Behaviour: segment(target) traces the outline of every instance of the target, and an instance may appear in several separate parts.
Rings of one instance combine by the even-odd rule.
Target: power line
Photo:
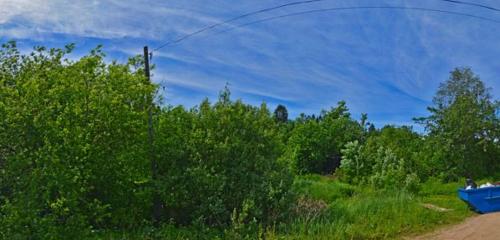
[[[351,10],[374,9],[381,9],[404,10],[408,10],[430,12],[434,12],[447,14],[468,17],[478,19],[495,23],[500,25],[500,20],[493,19],[466,13],[457,12],[445,10],[434,9],[428,8],[412,7],[390,6],[361,6],[357,7],[344,7],[332,8],[318,9],[298,12],[292,13],[276,16],[265,18],[258,20],[242,24],[214,33],[214,35],[223,33],[231,31],[235,29],[247,26],[265,22],[288,17],[310,14],[315,13],[335,11]]]
[[[470,2],[461,1],[455,0],[439,0],[441,1],[453,3],[457,4],[473,6],[487,9],[500,12],[500,9],[498,8],[492,7],[487,5],[481,4]]]
[[[193,32],[171,41],[165,43],[161,45],[154,49],[152,51],[156,51],[160,49],[169,45],[177,43],[187,39],[193,36],[214,28],[222,25],[227,24],[246,17],[266,12],[272,11],[278,9],[296,5],[308,4],[317,2],[328,1],[326,0],[307,0],[303,1],[297,1],[280,5],[259,10],[251,12],[246,13],[229,19],[227,20],[210,25]]]
[[[321,12],[341,10],[372,9],[391,9],[410,10],[421,11],[436,12],[454,15],[469,17],[492,22],[499,23],[499,21],[494,19],[489,18],[466,13],[457,12],[445,10],[433,9],[429,8],[411,7],[385,6],[362,6],[360,7],[345,7],[322,9],[312,10],[270,17],[248,23],[241,24],[222,31],[217,32],[214,34],[218,34],[230,31],[236,28],[240,28],[246,26],[281,18],[289,17],[299,15]],[[297,5],[308,4],[316,2],[327,1],[325,0],[309,0],[305,1],[298,1],[258,10],[234,17],[227,20],[210,25],[176,39],[165,43],[152,50],[156,51],[164,47],[178,43],[194,36],[222,25],[224,25],[249,16],[271,11],[282,8]],[[500,11],[500,9],[481,4],[455,0],[438,0],[452,3],[479,7],[489,9],[495,11]]]

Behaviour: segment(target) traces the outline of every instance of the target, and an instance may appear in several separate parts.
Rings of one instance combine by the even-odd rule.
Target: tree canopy
[[[424,124],[429,133],[429,137],[439,145],[445,164],[443,171],[450,171],[459,176],[466,176],[475,177],[493,173],[498,160],[499,119],[498,115],[500,107],[499,101],[493,101],[490,91],[479,78],[470,68],[457,68],[451,72],[449,79],[441,84],[433,100],[434,105],[428,108],[431,114],[427,117],[417,119],[417,121]]]
[[[288,112],[287,108],[283,105],[279,104],[276,108],[274,112],[274,116],[277,121],[284,123],[288,121]]]

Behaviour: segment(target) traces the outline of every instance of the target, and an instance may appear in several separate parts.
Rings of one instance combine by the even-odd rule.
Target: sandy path
[[[477,240],[500,240],[500,212],[496,212],[498,213],[493,213],[480,215],[472,217],[466,220],[463,223],[442,229],[432,233],[417,237],[414,239],[421,240],[425,239],[442,240]]]

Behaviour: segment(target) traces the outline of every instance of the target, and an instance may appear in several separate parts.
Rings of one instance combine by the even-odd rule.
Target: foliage
[[[445,163],[439,171],[450,173],[448,177],[455,178],[459,176],[475,177],[493,174],[498,168],[497,157],[499,153],[499,136],[500,122],[498,116],[500,105],[498,101],[493,101],[489,89],[485,87],[483,82],[468,68],[458,68],[451,72],[450,78],[445,82],[441,84],[433,100],[433,106],[428,108],[431,114],[429,117],[416,119],[427,127],[430,133],[430,137],[439,147],[441,161]]]
[[[205,100],[199,107],[187,112],[181,108],[167,109],[161,114],[157,140],[160,161],[160,171],[161,179],[156,185],[160,189],[166,212],[166,217],[178,223],[189,224],[199,221],[210,226],[225,226],[231,222],[239,224],[255,221],[262,223],[271,223],[285,217],[289,203],[294,200],[288,191],[293,179],[285,167],[276,161],[280,154],[279,141],[272,116],[264,104],[259,108],[244,104],[240,101],[233,102],[229,98],[229,90],[221,92],[220,100],[212,106]]]
[[[76,238],[103,239],[241,239],[306,238],[319,239],[388,238],[432,228],[435,224],[455,222],[469,215],[466,206],[455,197],[459,184],[452,182],[466,176],[486,176],[491,179],[499,168],[500,138],[499,102],[495,101],[480,79],[469,68],[455,69],[448,80],[441,85],[429,110],[431,115],[417,120],[426,125],[427,134],[415,133],[411,127],[386,126],[377,131],[365,113],[359,121],[354,121],[344,101],[318,115],[301,115],[295,120],[288,119],[288,110],[280,104],[273,113],[263,104],[258,107],[231,100],[229,90],[224,88],[215,104],[206,100],[189,110],[181,106],[161,106],[151,101],[156,97],[156,86],[145,79],[140,56],[132,58],[126,63],[107,62],[100,46],[78,60],[67,59],[75,46],[69,45],[62,49],[46,49],[40,46],[27,55],[20,53],[13,41],[0,48],[0,239],[71,239]],[[445,213],[436,213],[422,207],[420,203],[431,203],[455,210]],[[151,224],[153,202],[160,200],[160,223]],[[148,139],[149,112],[152,112],[153,142]],[[335,174],[327,177],[310,173]]]
[[[398,127],[388,125],[384,127],[379,131],[370,135],[364,145],[362,154],[363,156],[369,164],[374,164],[380,148],[388,149],[399,159],[405,159],[407,171],[412,172],[420,172],[424,163],[418,154],[421,150],[423,144],[423,140],[421,136],[413,131],[411,128],[406,126]],[[423,173],[420,177],[426,177]]]
[[[398,239],[405,235],[410,236],[434,229],[439,226],[458,222],[471,215],[466,204],[456,197],[456,190],[462,183],[442,183],[438,181],[424,182],[422,190],[431,189],[422,194],[411,194],[407,192],[379,190],[365,187],[348,185],[329,177],[308,175],[297,177],[294,185],[299,195],[299,199],[304,198],[313,199],[317,201],[322,201],[327,204],[327,210],[319,217],[312,219],[297,218],[289,224],[268,231],[265,239]],[[453,211],[439,212],[422,207],[423,203],[436,205]],[[354,193],[346,195],[342,193],[346,187],[355,189]],[[311,211],[317,210],[317,205],[311,204]],[[306,215],[310,212],[306,209],[302,209]],[[330,194],[338,197],[331,198]]]
[[[350,118],[345,102],[339,102],[338,106],[328,111],[323,111],[319,119],[307,119],[302,122],[298,122],[292,132],[288,142],[284,157],[289,161],[292,168],[296,173],[304,174],[305,173],[329,173],[340,165],[341,152],[340,151],[346,143],[360,139],[363,133],[363,128],[355,121]]]
[[[274,118],[279,122],[286,123],[288,120],[288,111],[284,105],[279,104],[276,108],[274,112]]]
[[[74,46],[70,45],[63,49],[36,48],[30,55],[21,55],[13,43],[5,44],[0,54],[0,88],[1,102],[0,147],[2,155],[1,187],[2,191],[1,232],[6,235],[31,236],[35,238],[56,239],[80,236],[93,228],[137,225],[142,223],[134,219],[145,219],[148,202],[148,191],[136,187],[135,181],[148,178],[146,161],[143,160],[145,146],[144,131],[146,116],[143,110],[146,105],[145,96],[152,95],[155,88],[142,77],[142,70],[134,68],[133,64],[106,63],[99,47],[77,61],[66,60],[65,55],[71,52]]]
[[[388,188],[392,189],[397,188],[401,188],[412,191],[418,191],[418,185],[420,181],[418,177],[415,173],[408,172],[410,168],[407,165],[404,159],[399,158],[389,149],[379,148],[372,171],[372,175],[370,176],[369,180],[372,185],[377,188]]]
[[[408,127],[402,127],[386,126],[377,133],[369,136],[365,144],[361,145],[356,141],[346,144],[342,152],[343,154],[340,168],[336,175],[340,176],[344,181],[357,184],[370,183],[377,188],[400,188],[412,191],[418,191],[420,177],[418,174],[422,168],[421,162],[418,158],[419,149],[422,139]]]
[[[296,178],[294,182],[293,188],[296,193],[300,196],[304,196],[310,199],[326,201],[328,203],[333,202],[339,199],[346,198],[350,197],[356,194],[359,189],[355,186],[342,182],[337,179],[325,177],[318,175],[303,175]]]
[[[341,164],[339,170],[336,174],[342,176],[343,180],[352,183],[358,183],[362,182],[363,178],[368,175],[371,171],[371,166],[362,158],[361,153],[362,148],[358,141],[349,142],[345,146],[341,151],[342,155]]]
[[[362,148],[360,147],[358,142],[351,142],[342,150],[343,154],[342,161],[338,174],[345,181],[358,184],[369,183],[375,188],[396,189],[404,189],[413,192],[418,191],[419,187],[420,179],[416,173],[411,171],[409,164],[403,158],[399,158],[394,154],[390,148],[380,147],[374,157],[369,158],[365,156]]]
[[[104,53],[98,48],[76,62],[66,59],[73,47],[69,45],[66,50],[40,48],[27,56],[21,55],[13,43],[5,46],[1,53],[0,111],[1,115],[0,130],[1,191],[0,228],[3,237],[30,237],[46,239],[78,238],[88,236],[101,229],[128,229],[149,224],[153,193],[158,193],[162,202],[162,221],[171,223],[213,227],[229,227],[239,234],[247,230],[284,219],[294,198],[289,190],[293,178],[285,167],[277,161],[282,149],[275,121],[266,106],[256,107],[229,100],[229,90],[223,91],[218,102],[212,105],[205,101],[197,108],[187,111],[180,107],[155,108],[155,139],[152,152],[147,140],[148,106],[156,87],[146,81],[136,57],[126,64],[104,63]],[[151,179],[151,157],[158,159],[158,179]]]

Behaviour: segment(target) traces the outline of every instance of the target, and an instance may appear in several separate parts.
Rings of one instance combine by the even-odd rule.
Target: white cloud
[[[423,100],[430,100],[438,83],[446,78],[449,70],[456,65],[471,65],[500,93],[499,82],[491,77],[498,76],[499,62],[491,57],[500,55],[500,47],[496,41],[500,36],[493,26],[469,19],[433,13],[393,10],[361,10],[334,12],[298,16],[253,25],[218,35],[203,34],[177,45],[167,47],[154,53],[153,63],[159,67],[154,71],[156,81],[165,81],[168,91],[167,100],[175,98],[174,102],[188,105],[199,102],[203,96],[214,96],[228,81],[237,95],[253,103],[265,97],[280,101],[294,102],[297,107],[294,111],[318,112],[322,108],[328,108],[344,98],[354,112],[382,112],[387,115],[398,116],[394,121],[408,121],[418,112],[425,111]],[[107,38],[105,49],[130,55],[138,54],[144,44],[154,45],[193,31],[207,25],[250,11],[286,2],[280,0],[258,1],[200,0],[178,1],[147,1],[132,0],[126,1],[0,0],[0,37],[24,39],[45,39],[55,32],[70,36]],[[403,5],[436,8],[449,6],[431,0],[415,2],[395,0],[377,1],[358,0],[354,1],[326,1],[320,4],[289,8],[252,17],[238,22],[242,23],[280,14],[324,7],[341,7],[363,5]],[[189,96],[185,89],[193,90],[193,96]],[[180,87],[171,90],[168,84]],[[474,13],[474,9],[464,8]]]
[[[25,37],[29,34],[36,36],[42,34],[56,33],[67,34],[85,37],[112,38],[120,38],[125,37],[159,39],[163,38],[167,35],[184,34],[192,31],[203,25],[219,21],[218,19],[184,9],[169,7],[157,4],[146,4],[142,1],[97,1],[77,0],[73,1],[61,0],[0,0],[0,24],[5,25],[11,23],[22,23],[15,26],[17,30],[1,31],[2,35],[8,37]],[[19,34],[20,30],[24,34]]]

